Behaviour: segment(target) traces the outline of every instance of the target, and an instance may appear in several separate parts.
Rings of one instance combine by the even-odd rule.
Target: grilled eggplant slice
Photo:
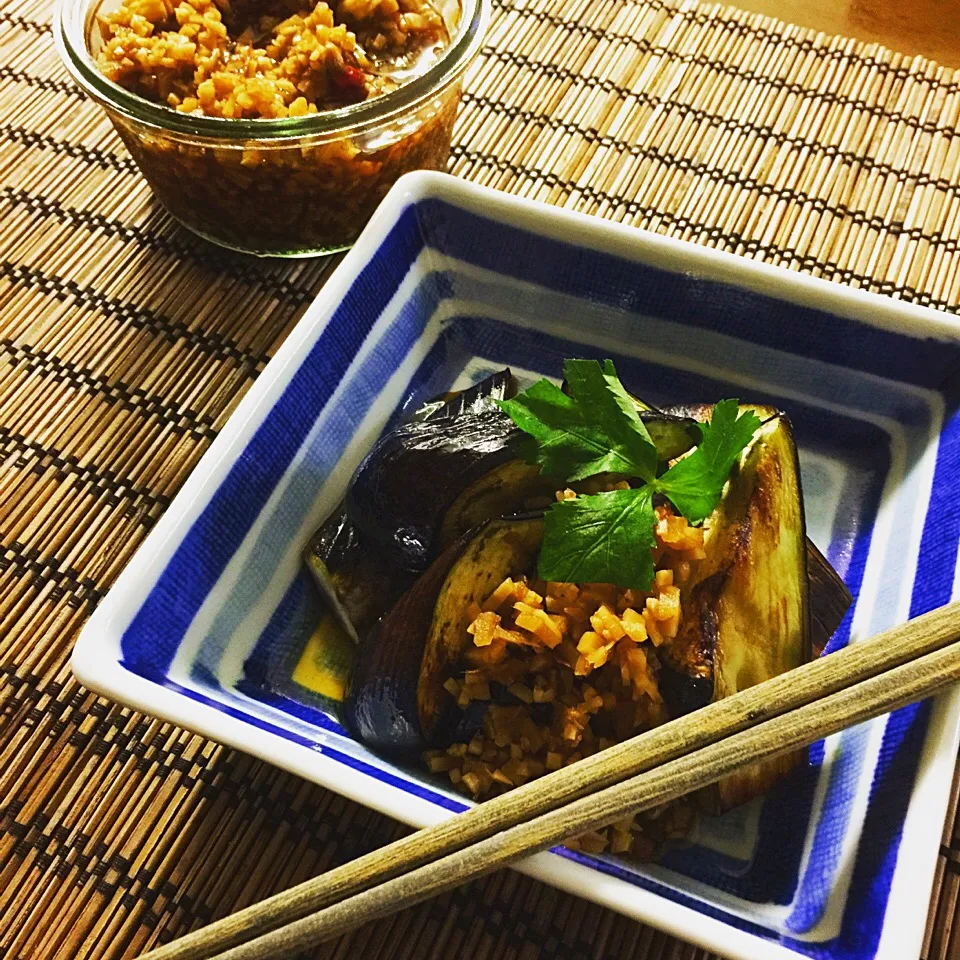
[[[466,532],[487,520],[521,512],[529,500],[544,497],[551,498],[558,485],[541,475],[539,466],[520,460],[510,460],[486,473],[464,490],[446,511],[440,528],[439,541],[442,548]]]
[[[402,569],[417,573],[425,570],[438,549],[441,527],[447,510],[467,488],[494,469],[517,458],[523,435],[505,413],[496,408],[477,412],[469,411],[455,417],[437,416],[425,421],[404,424],[381,439],[356,472],[347,495],[348,512],[356,525],[391,562]]]
[[[811,656],[806,542],[798,460],[790,422],[771,408],[751,407],[764,422],[709,522],[704,548],[708,557],[699,562],[688,585],[682,589],[683,623],[678,641],[662,652],[661,689],[672,715],[678,715],[739,691],[808,661]],[[739,805],[769,788],[776,780],[795,765],[802,754],[795,753],[736,773],[704,792],[704,807],[715,814]],[[696,408],[680,412],[707,420],[711,408]]]
[[[469,413],[478,413],[498,409],[494,401],[514,398],[518,391],[518,384],[510,369],[506,368],[495,373],[462,391],[457,391],[447,395],[443,405],[429,414],[430,418],[453,417]]]
[[[467,631],[470,605],[481,603],[507,576],[518,577],[532,569],[543,538],[544,520],[539,517],[489,521],[473,536],[448,574],[438,595],[421,662],[417,691],[418,714],[424,735],[429,742],[434,742],[444,712],[451,699],[442,686],[454,672],[469,643]]]
[[[412,584],[416,576],[378,548],[377,539],[363,532],[348,511],[344,500],[312,537],[304,551],[304,560],[329,608],[345,631],[355,641],[373,625]],[[517,391],[516,381],[508,367],[462,391],[446,395],[421,406],[409,420],[409,424],[448,419],[498,410],[495,400],[511,398]],[[448,544],[474,524],[492,515],[475,506],[468,510],[463,524],[444,544]]]
[[[657,411],[641,412],[640,418],[646,427],[661,459],[667,461],[677,458],[699,443],[701,435],[699,427],[694,419],[686,417],[680,417]]]
[[[469,538],[454,543],[436,559],[430,567],[385,615],[362,636],[342,711],[343,722],[359,739],[373,748],[396,753],[412,753],[425,747],[417,711],[417,689],[420,667],[437,597],[451,568],[465,548]]]
[[[544,534],[542,517],[489,521],[456,541],[442,553],[391,610],[362,639],[343,712],[344,721],[359,738],[374,748],[395,753],[412,753],[436,742],[443,717],[453,703],[442,687],[462,655],[468,639],[466,631],[469,604],[483,600],[505,577],[523,573],[532,566]]]
[[[811,644],[814,658],[820,656],[828,642],[839,626],[853,601],[852,595],[840,576],[812,542],[807,539],[807,567],[810,589],[810,612]]]
[[[518,383],[509,368],[505,368],[461,391],[452,391],[441,395],[423,404],[408,418],[408,422],[425,420],[437,417],[449,417],[458,416],[464,413],[477,413],[496,408],[496,400],[510,399],[518,393]]]
[[[524,437],[495,402],[515,396],[518,384],[508,368],[453,396],[426,416],[404,423],[382,437],[357,469],[347,494],[347,510],[351,520],[390,565],[416,574],[424,571],[443,545],[450,543],[472,523],[496,514],[480,509],[476,499],[491,499],[489,510],[496,511],[501,500],[493,491],[495,484],[488,481],[484,492],[469,489],[491,472],[516,458]],[[466,493],[467,500],[457,509],[465,511],[462,521],[447,527],[457,532],[444,538],[440,531],[448,508]]]
[[[315,533],[304,552],[304,561],[330,610],[354,642],[377,621],[413,582],[413,575],[388,562],[365,538],[348,516],[345,506],[342,502],[339,507]]]

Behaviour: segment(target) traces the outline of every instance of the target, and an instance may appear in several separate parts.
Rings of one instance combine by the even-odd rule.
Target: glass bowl
[[[408,170],[445,168],[465,69],[479,50],[489,17],[489,0],[462,0],[443,9],[452,41],[428,69],[387,94],[359,103],[306,116],[277,119],[229,119],[186,114],[143,98],[105,78],[94,59],[102,40],[96,16],[116,6],[118,0],[60,0],[53,29],[60,56],[77,84],[102,106],[160,202],[184,227],[221,246],[262,256],[311,256],[349,248],[394,182]]]

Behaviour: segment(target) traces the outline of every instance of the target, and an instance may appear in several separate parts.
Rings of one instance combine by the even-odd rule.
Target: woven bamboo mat
[[[0,955],[8,960],[125,957],[393,839],[403,828],[295,777],[89,694],[71,678],[69,650],[83,623],[324,280],[330,264],[258,262],[216,251],[178,230],[157,207],[104,118],[72,88],[52,49],[49,0],[5,0],[0,9],[0,754]],[[478,182],[952,311],[960,304],[960,136],[960,73],[870,45],[832,38],[726,8],[663,0],[498,0],[487,46],[469,77],[451,170]],[[704,953],[508,871],[353,935],[317,954],[325,958],[613,958],[689,960]],[[957,959],[960,839],[950,815],[945,830],[924,956]]]

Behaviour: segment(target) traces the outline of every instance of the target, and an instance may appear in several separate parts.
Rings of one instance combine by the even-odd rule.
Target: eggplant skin
[[[813,543],[807,539],[807,566],[810,589],[811,641],[814,657],[820,656],[826,645],[840,625],[853,601],[852,595],[840,576]]]
[[[341,719],[357,738],[378,751],[407,757],[437,743],[442,730],[452,737],[455,704],[443,687],[469,642],[467,608],[472,601],[481,602],[505,577],[526,572],[534,561],[543,537],[543,516],[488,521],[458,539],[441,554],[383,618],[362,636],[347,694],[341,709]]]
[[[378,548],[377,539],[362,531],[347,509],[346,501],[342,501],[312,537],[304,551],[303,558],[329,608],[354,641],[371,627],[413,583],[415,576],[387,552]],[[496,401],[516,395],[518,384],[508,367],[463,390],[431,401],[418,408],[408,420],[408,424],[497,411]],[[444,542],[445,547],[470,527],[468,522]]]
[[[681,716],[701,708],[713,701],[715,693],[714,667],[719,635],[719,621],[717,613],[717,600],[726,582],[726,571],[722,570],[704,578],[683,595],[683,614],[681,630],[673,642],[662,652],[663,664],[659,677],[659,689],[672,716]]]
[[[304,561],[327,604],[354,640],[368,630],[411,585],[413,576],[390,563],[370,545],[347,514],[345,507],[342,503],[313,536],[304,551]]]
[[[341,719],[358,739],[375,749],[390,753],[414,755],[427,745],[422,733],[417,707],[417,682],[438,595],[450,570],[471,540],[467,535],[453,544],[436,559],[427,570],[385,615],[362,635],[346,695],[341,710]]]
[[[509,368],[505,368],[461,391],[454,392],[446,397],[443,405],[429,415],[436,418],[453,417],[469,413],[478,413],[497,409],[496,401],[500,400],[511,399],[517,395],[519,388],[517,381]]]
[[[668,707],[679,714],[704,704],[709,678],[712,682],[712,700],[718,700],[807,662],[811,657],[809,597],[805,527],[797,453],[790,421],[770,408],[749,406],[763,421],[708,524],[704,547],[708,557],[698,564],[681,595],[683,628],[678,643],[663,653],[665,665],[661,678]],[[766,791],[804,755],[797,752],[739,771],[700,794],[700,803],[708,812],[719,813],[741,804]],[[694,407],[681,412],[706,420],[712,408]]]
[[[492,469],[517,458],[523,435],[506,414],[497,408],[450,417],[433,417],[425,421],[404,424],[382,437],[357,469],[346,498],[350,518],[391,563],[411,572],[423,572],[437,551],[440,528],[448,508],[467,487]]]

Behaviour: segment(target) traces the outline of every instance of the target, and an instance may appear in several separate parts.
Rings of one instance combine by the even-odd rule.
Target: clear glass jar
[[[349,248],[391,185],[404,173],[417,169],[443,169],[446,165],[464,71],[480,48],[488,20],[490,0],[463,0],[443,10],[452,41],[428,70],[387,94],[344,107],[296,118],[239,120],[186,114],[140,97],[105,78],[94,60],[101,41],[97,13],[116,6],[118,0],[60,0],[55,22],[55,37],[60,55],[77,84],[103,108],[163,206],[188,229],[224,247],[264,256],[312,256]]]

